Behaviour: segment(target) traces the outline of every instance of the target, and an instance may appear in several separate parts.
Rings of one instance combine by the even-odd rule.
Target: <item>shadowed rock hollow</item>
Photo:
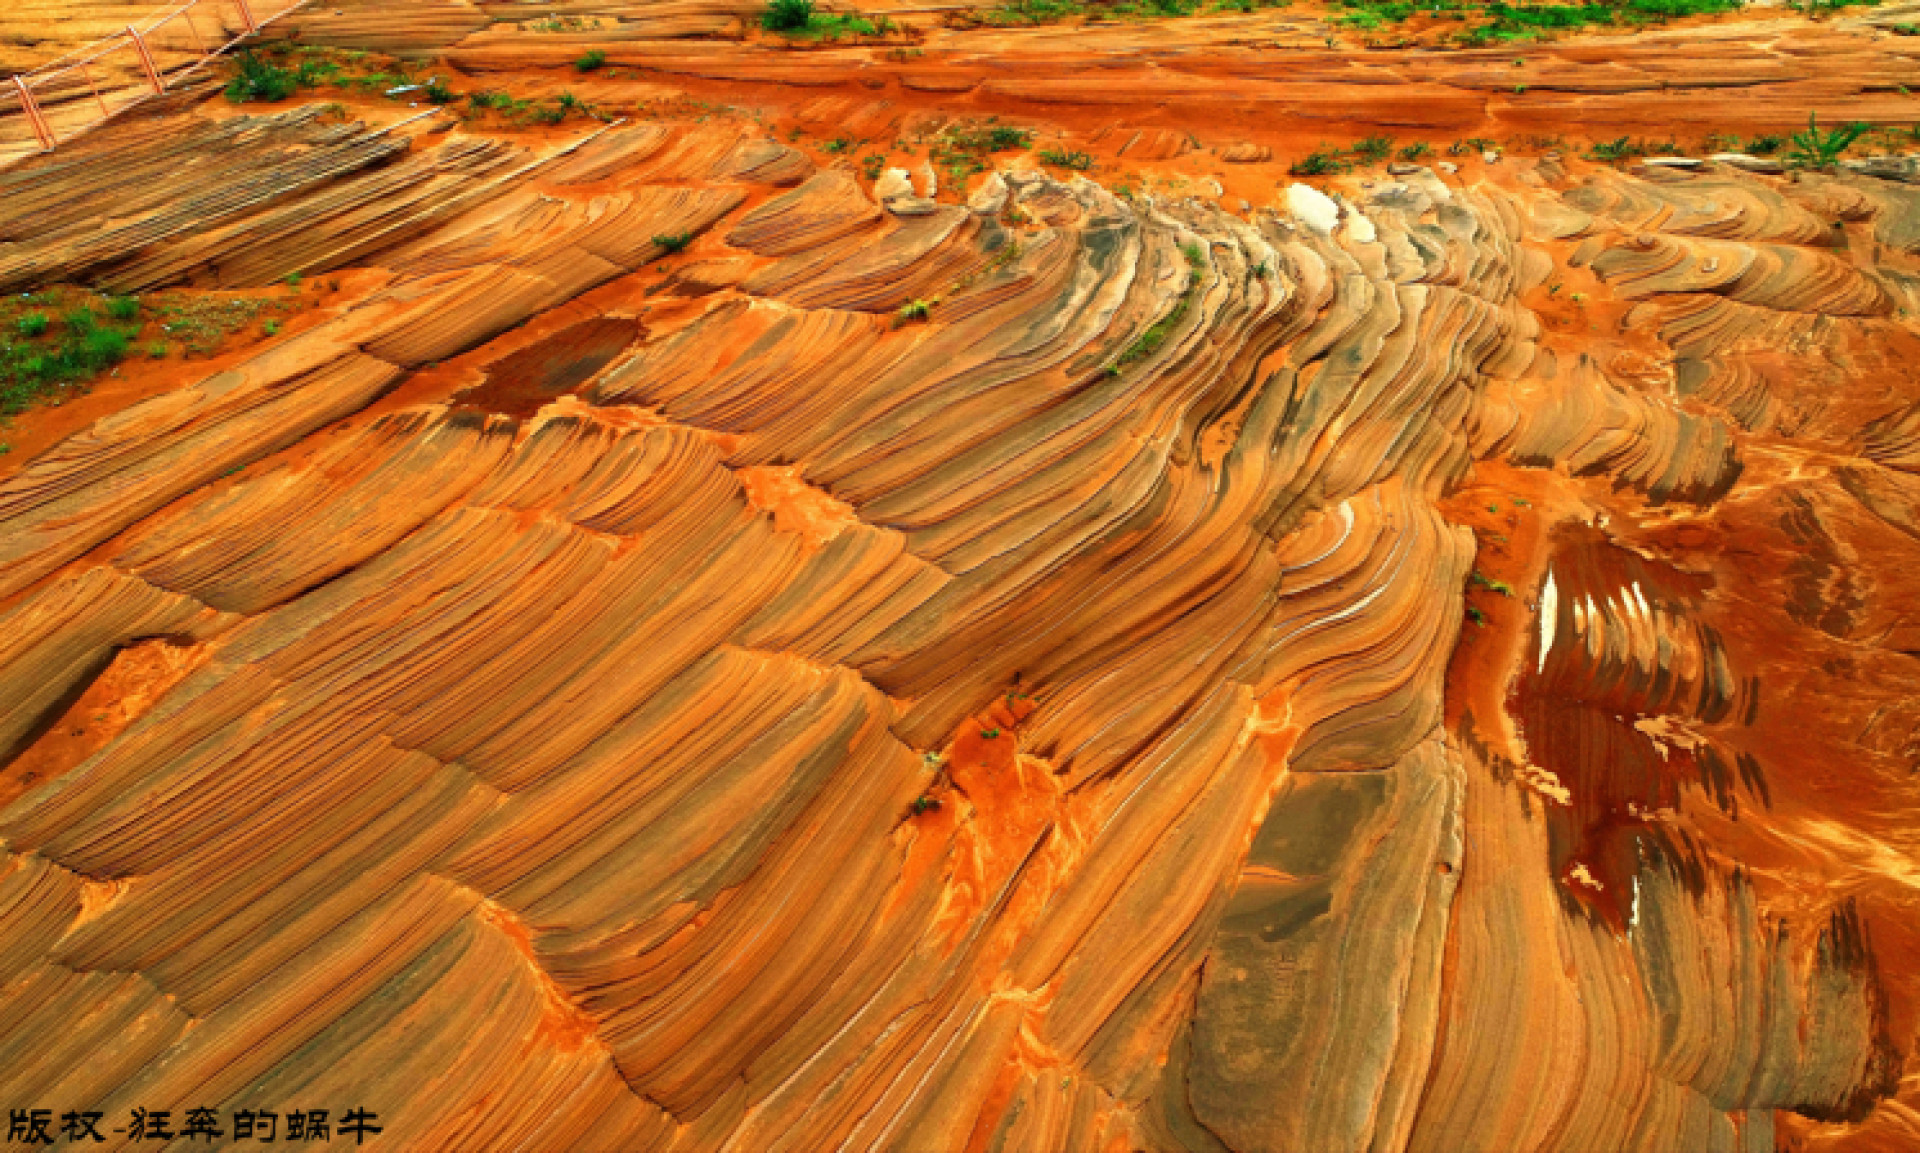
[[[372,1108],[388,1150],[1425,1151],[1912,1149],[1920,604],[1920,172],[1898,158],[1829,172],[1589,163],[1570,145],[1496,158],[1475,148],[1305,186],[1284,170],[1326,125],[1197,117],[1255,55],[1210,23],[1120,104],[1039,54],[1060,30],[936,32],[919,54],[772,48],[728,6],[574,6],[596,23],[541,36],[452,3],[324,8],[289,19],[294,41],[432,55],[463,84],[578,91],[624,117],[537,128],[401,118],[377,98],[263,109],[179,98],[0,172],[0,287],[232,294],[304,276],[317,303],[278,330],[16,418],[29,448],[0,463],[0,1102],[62,1110]],[[1497,106],[1470,81],[1489,53],[1382,60],[1361,129],[1421,101],[1443,131],[1579,126],[1560,95]],[[1753,127],[1801,114],[1789,44],[1849,45],[1864,89],[1897,51],[1867,34],[1782,22],[1739,33],[1776,45]],[[959,173],[927,162],[988,111],[1089,152],[1087,176],[1008,148]],[[1705,24],[1598,63],[1561,44],[1565,73],[1670,69],[1735,25]],[[1088,59],[1141,70],[1140,25],[1089,31]],[[582,46],[605,42],[613,75],[562,75]],[[1597,103],[1636,116],[1630,83]]]

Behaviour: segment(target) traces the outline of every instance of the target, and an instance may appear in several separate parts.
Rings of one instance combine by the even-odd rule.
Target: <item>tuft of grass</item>
[[[426,86],[423,93],[428,101],[435,105],[444,105],[452,103],[458,99],[458,95],[440,79],[435,76]]]
[[[1351,171],[1352,164],[1345,159],[1343,154],[1328,147],[1322,146],[1290,166],[1288,170],[1289,175],[1309,177],[1337,175]]]
[[[235,58],[236,73],[225,89],[226,98],[233,103],[254,102],[275,102],[292,97],[301,85],[301,75],[277,65],[250,50],[242,50]]]
[[[1506,582],[1489,577],[1475,569],[1470,575],[1469,582],[1471,587],[1480,587],[1509,598],[1514,596],[1513,590]]]
[[[263,330],[266,336],[270,337],[277,336],[280,330],[280,327],[277,321],[269,319],[263,323]]]
[[[109,297],[107,301],[107,312],[110,318],[119,321],[132,321],[138,317],[140,310],[140,303],[136,297],[126,296]]]
[[[805,30],[813,20],[814,8],[812,0],[772,0],[761,15],[761,25],[765,30],[777,32],[791,32]]]
[[[150,343],[145,347],[148,358],[156,360],[163,359],[168,355],[169,347],[165,342],[155,341]]]
[[[1351,155],[1362,163],[1377,163],[1386,159],[1391,153],[1394,141],[1390,136],[1371,136],[1356,142],[1350,150]]]
[[[690,245],[695,235],[691,232],[682,232],[677,234],[658,235],[652,236],[652,242],[667,254],[676,254],[682,252]]]
[[[1634,142],[1625,135],[1610,141],[1596,141],[1585,155],[1587,159],[1597,162],[1608,163],[1616,163],[1647,153],[1644,144]]]
[[[1038,157],[1043,164],[1066,168],[1078,171],[1088,171],[1094,167],[1094,159],[1090,154],[1079,151],[1049,150],[1040,150]]]
[[[54,395],[60,388],[84,384],[119,364],[126,357],[133,330],[104,326],[89,309],[82,307],[63,312],[57,323],[42,310],[16,316],[11,327],[24,338],[21,342],[0,342],[0,416],[12,415]]]
[[[574,62],[575,69],[582,73],[586,73],[598,70],[606,64],[606,55],[604,51],[597,49],[588,51]]]
[[[1419,141],[1404,147],[1398,153],[1399,159],[1406,162],[1417,162],[1432,154],[1432,148],[1427,142]]]
[[[1787,152],[1786,160],[1790,165],[1826,171],[1833,169],[1840,158],[1857,139],[1871,130],[1871,126],[1861,122],[1853,122],[1834,129],[1823,131],[1817,125],[1817,114],[1810,112],[1807,130],[1793,134],[1791,138],[1792,148]]]
[[[898,314],[902,322],[925,321],[929,319],[934,305],[925,299],[915,299],[908,302],[901,307]]]

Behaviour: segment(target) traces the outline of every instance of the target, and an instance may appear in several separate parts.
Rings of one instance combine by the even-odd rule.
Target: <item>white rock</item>
[[[1682,157],[1648,157],[1643,160],[1642,164],[1649,167],[1668,168],[1689,170],[1701,168],[1704,162],[1696,158]]]
[[[1353,212],[1347,217],[1346,226],[1349,239],[1358,243],[1373,243],[1377,238],[1376,228],[1371,220],[1361,213]]]
[[[1333,200],[1316,189],[1304,184],[1293,183],[1285,190],[1286,208],[1291,215],[1317,232],[1330,235],[1339,222],[1339,208]]]
[[[998,172],[989,175],[979,188],[974,191],[968,202],[969,207],[974,213],[982,215],[993,215],[998,213],[1005,207],[1009,194],[1007,183]]]
[[[1441,161],[1436,165],[1441,171],[1448,174],[1453,174],[1458,172],[1458,165],[1447,161]]]
[[[1393,162],[1388,165],[1387,170],[1390,175],[1401,176],[1416,174],[1422,170],[1422,166],[1415,164],[1403,162]]]
[[[1759,174],[1781,174],[1784,170],[1784,164],[1779,160],[1740,153],[1716,153],[1709,157],[1712,161],[1734,168]]]
[[[933,199],[909,196],[901,196],[885,202],[885,209],[894,215],[907,217],[931,215],[937,210],[938,204]]]
[[[1487,150],[1482,153],[1483,162],[1489,164],[1494,164],[1499,162],[1500,158],[1500,153],[1493,150]]]
[[[907,169],[897,168],[887,168],[875,182],[873,189],[875,197],[883,202],[896,197],[913,195],[914,190]]]

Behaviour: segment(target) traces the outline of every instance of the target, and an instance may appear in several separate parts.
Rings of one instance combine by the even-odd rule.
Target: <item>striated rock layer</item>
[[[1911,863],[1920,635],[1908,617],[1920,544],[1920,395],[1910,380],[1919,202],[1900,180],[1855,174],[1790,181],[1726,170],[1571,173],[1554,161],[1467,182],[1420,170],[1329,196],[1298,185],[1251,212],[1009,166],[972,199],[888,212],[846,166],[825,168],[745,119],[616,125],[568,142],[416,141],[293,111],[122,133],[0,178],[0,285],[82,278],[120,291],[377,270],[328,316],[233,363],[109,414],[0,478],[0,1102],[74,1110],[372,1108],[382,1148],[464,1150],[1768,1150],[1792,1140],[1899,1148],[1916,1001]],[[304,20],[309,38],[388,24],[365,4]],[[461,5],[415,13],[452,42],[485,23]],[[244,198],[166,177],[184,164],[222,165]],[[1107,143],[1177,165],[1187,146],[1143,131]]]

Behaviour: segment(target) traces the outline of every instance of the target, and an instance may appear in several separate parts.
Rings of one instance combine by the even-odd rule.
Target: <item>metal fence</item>
[[[64,141],[170,89],[249,36],[300,6],[305,0],[187,0],[141,26],[129,25],[121,32],[75,50],[28,73],[15,75],[0,91],[0,162],[20,154],[51,151]]]

